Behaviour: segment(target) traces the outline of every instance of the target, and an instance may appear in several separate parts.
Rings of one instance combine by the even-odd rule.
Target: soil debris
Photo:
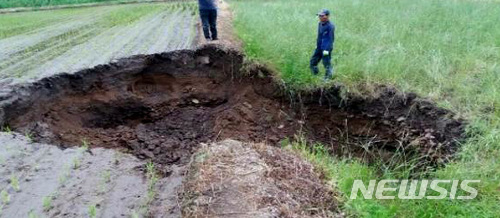
[[[313,166],[293,154],[275,147],[267,146],[263,144],[251,144],[230,140],[220,142],[202,146],[198,152],[194,154],[184,186],[182,202],[182,214],[187,217],[342,217],[338,210],[334,193],[320,179],[320,175],[314,170]]]

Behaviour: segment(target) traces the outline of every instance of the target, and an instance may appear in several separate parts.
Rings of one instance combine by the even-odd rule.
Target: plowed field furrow
[[[178,19],[180,15],[178,12],[171,12],[168,14],[163,14],[160,18],[157,25],[152,29],[148,32],[146,34],[142,34],[140,38],[137,38],[136,43],[131,43],[128,53],[133,53],[133,52],[141,54],[147,54],[149,47],[155,44],[159,41],[167,41],[171,39],[167,35],[169,30],[168,29],[171,24],[178,24]],[[123,53],[117,56],[122,56],[127,53]],[[166,51],[164,49],[160,51]]]
[[[15,73],[7,69],[15,69],[19,66],[28,64],[31,62],[25,62],[31,59],[37,58],[41,56],[47,57],[51,53],[57,50],[71,45],[71,42],[75,41],[79,41],[80,38],[87,38],[93,34],[97,34],[98,29],[94,26],[90,26],[77,30],[72,31],[60,36],[56,37],[45,42],[40,43],[14,55],[9,58],[4,60],[0,60],[0,72],[5,71],[11,74]],[[38,59],[36,64],[40,64],[42,60]],[[4,76],[12,76],[8,74]]]
[[[111,53],[111,58],[117,58],[126,56],[128,54],[138,53],[142,53],[139,48],[146,45],[150,44],[152,40],[157,40],[155,37],[157,32],[162,31],[158,28],[167,20],[163,19],[167,16],[172,20],[172,12],[167,11],[156,14],[152,19],[148,19],[147,22],[144,22],[144,25],[141,25],[141,30],[133,32],[134,37],[129,39],[131,40],[125,43],[121,49],[117,50],[112,54]],[[136,27],[134,25],[134,30]]]
[[[48,62],[54,58],[59,56],[67,50],[77,45],[85,42],[91,37],[97,33],[97,30],[93,28],[93,29],[86,30],[79,34],[75,34],[75,36],[64,41],[60,41],[55,45],[44,50],[40,52],[34,53],[31,55],[28,54],[24,56],[16,61],[12,61],[6,68],[2,69],[3,65],[0,65],[0,75],[5,76],[21,76],[30,70],[35,69],[42,63]]]
[[[169,50],[168,49],[168,44],[171,42],[172,38],[176,38],[176,33],[173,31],[175,26],[179,25],[179,24],[181,17],[182,12],[176,12],[171,20],[166,20],[160,28],[160,29],[161,30],[156,33],[160,36],[156,36],[157,40],[152,44],[149,45],[149,48],[145,48],[148,49],[141,52],[149,54],[165,51]]]
[[[82,68],[91,67],[100,64],[106,63],[113,59],[113,53],[122,49],[138,34],[142,32],[142,28],[138,28],[149,23],[154,24],[157,16],[149,16],[132,25],[121,27],[117,27],[111,28],[94,37],[85,43],[74,47],[58,57],[29,72],[28,75],[36,75],[41,76],[61,72],[71,72]]]
[[[8,83],[17,82],[40,78],[63,72],[74,72],[81,69],[107,63],[113,60],[137,54],[147,54],[163,52],[181,49],[192,48],[197,30],[194,24],[199,20],[191,8],[185,9],[182,3],[159,3],[157,4],[98,7],[92,10],[86,9],[74,9],[57,13],[69,15],[65,17],[54,14],[47,21],[53,22],[12,37],[0,39],[0,79],[13,78],[5,81]],[[13,23],[19,26],[11,26],[8,28],[28,28],[38,21],[25,24],[0,17],[0,21]],[[39,16],[31,14],[30,18]]]
[[[125,34],[126,33],[122,27],[113,27],[99,34],[87,41],[87,42],[71,48],[63,54],[51,60],[26,73],[27,77],[35,77],[39,78],[44,76],[62,72],[68,72],[87,67],[89,67],[91,62],[96,58],[102,58],[102,55],[112,42],[112,38],[116,38],[119,33]]]
[[[88,217],[88,208],[98,204],[97,217],[130,217],[140,209],[147,196],[147,182],[140,171],[135,169],[145,164],[130,155],[116,152],[112,150],[99,149],[87,150],[80,148],[62,150],[54,146],[32,143],[11,135],[0,133],[0,144],[9,146],[0,146],[0,155],[3,159],[0,169],[1,178],[17,178],[19,185],[18,192],[12,188],[9,182],[0,182],[0,188],[9,198],[9,204],[0,203],[2,210],[0,217],[32,217],[33,213],[37,217]],[[162,179],[158,184],[169,184],[170,180]]]
[[[179,25],[175,26],[174,33],[176,36],[171,42],[171,44],[169,44],[169,49],[172,50],[185,49],[190,47],[192,43],[194,38],[191,36],[194,28],[194,22],[193,24],[194,19],[187,13],[184,13],[181,20],[182,24],[183,25]]]
[[[89,40],[72,48],[55,58],[37,67],[30,70],[26,75],[40,77],[60,72],[69,72],[106,63],[114,59],[120,58],[136,54],[144,54],[150,51],[157,52],[163,52],[181,48],[190,48],[193,41],[192,38],[195,19],[192,19],[190,13],[184,12],[180,13],[169,11],[164,11],[151,15],[149,15],[130,25],[110,28],[95,36]]]
[[[77,16],[69,17],[65,20],[59,23],[59,22],[41,29],[37,29],[31,32],[24,35],[18,35],[14,36],[4,39],[0,40],[0,59],[6,59],[10,58],[10,55],[20,52],[30,47],[43,42],[57,36],[63,35],[68,32],[76,30],[90,24],[92,24],[99,20],[101,17],[109,11],[109,9],[105,10],[99,10],[94,13]]]

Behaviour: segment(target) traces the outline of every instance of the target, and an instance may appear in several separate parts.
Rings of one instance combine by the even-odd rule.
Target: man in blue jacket
[[[216,25],[217,21],[217,6],[215,0],[198,0],[199,4],[200,18],[201,16],[203,31],[204,35],[207,40],[208,41],[213,40],[217,40],[217,29]]]
[[[318,64],[322,59],[322,61],[326,71],[324,79],[328,80],[332,78],[333,68],[331,64],[331,57],[333,48],[335,28],[334,24],[330,22],[329,17],[330,13],[328,9],[323,9],[317,14],[319,18],[318,30],[317,43],[316,48],[312,57],[310,61],[310,67],[313,74],[316,75],[319,73]]]

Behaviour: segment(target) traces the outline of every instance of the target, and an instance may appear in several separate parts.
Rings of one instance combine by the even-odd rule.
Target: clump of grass
[[[296,136],[294,140],[286,139],[281,142],[281,144],[284,148],[293,150],[312,163],[323,172],[329,184],[331,184],[336,191],[342,194],[343,199],[338,199],[343,206],[343,210],[349,214],[359,216],[373,215],[373,217],[390,217],[394,212],[391,208],[384,205],[376,200],[361,200],[361,198],[354,200],[349,200],[347,199],[351,192],[352,185],[354,180],[359,179],[366,181],[377,178],[377,176],[374,169],[356,160],[339,159],[331,156],[326,148],[320,144],[309,145],[304,136]]]
[[[28,218],[38,218],[38,215],[33,211],[35,210],[30,210],[30,212],[28,214]]]
[[[107,189],[107,184],[111,182],[111,171],[108,169],[101,172],[101,179],[99,187],[100,191],[100,193],[106,193]]]
[[[91,204],[93,205],[89,205],[88,209],[88,213],[90,218],[95,218],[97,215],[97,208],[95,204]]]
[[[11,126],[4,126],[3,128],[2,126],[2,131],[10,134],[11,132],[12,134],[12,131],[10,127]]]
[[[17,177],[13,175],[12,177],[11,175],[11,180],[10,184],[13,189],[17,192],[19,192],[21,190],[19,185],[19,181]]]
[[[71,171],[71,167],[67,165],[64,165],[63,170],[63,171],[59,176],[59,182],[61,186],[64,186],[68,179],[69,179]]]
[[[146,164],[147,175],[148,181],[148,202],[152,202],[154,199],[156,195],[156,193],[155,186],[158,180],[158,176],[157,176],[154,163],[151,161]]]
[[[10,203],[11,198],[9,194],[6,190],[2,190],[0,193],[0,196],[3,204],[5,204],[5,205]]]
[[[26,131],[25,136],[28,140],[29,143],[33,143],[34,139],[33,141],[33,137],[32,133],[28,132],[27,133]]]
[[[78,169],[80,166],[80,161],[78,157],[75,157],[72,161],[72,165],[73,169]]]
[[[86,139],[82,139],[81,142],[82,142],[82,146],[81,147],[84,151],[89,149],[89,144],[87,140]]]
[[[111,180],[111,174],[110,170],[105,170],[102,174],[102,178],[104,183],[109,183]]]
[[[138,213],[134,210],[132,210],[130,217],[133,218],[139,218],[140,217]]]
[[[159,179],[156,173],[155,164],[151,161],[146,164],[146,175],[148,182],[147,196],[141,204],[139,211],[133,210],[132,211],[130,216],[133,217],[140,217],[140,215],[143,215],[148,213],[149,209],[149,207],[152,203],[156,197],[157,193],[155,187],[158,180]]]
[[[42,198],[42,206],[44,210],[44,211],[48,211],[52,208],[52,204],[53,196],[51,195],[47,196],[46,196]]]

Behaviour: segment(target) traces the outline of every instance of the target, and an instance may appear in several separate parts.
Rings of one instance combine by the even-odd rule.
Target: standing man
[[[217,40],[217,30],[216,26],[217,20],[217,8],[216,1],[218,0],[198,0],[199,4],[200,16],[202,21],[203,31],[205,37],[207,41],[213,40]]]
[[[320,72],[317,66],[321,59],[326,70],[324,79],[328,80],[332,78],[333,68],[331,64],[331,57],[333,48],[335,27],[333,23],[331,23],[329,19],[330,11],[326,9],[322,9],[317,15],[319,18],[318,30],[317,43],[316,48],[312,57],[310,61],[310,67],[313,74],[316,75]]]

